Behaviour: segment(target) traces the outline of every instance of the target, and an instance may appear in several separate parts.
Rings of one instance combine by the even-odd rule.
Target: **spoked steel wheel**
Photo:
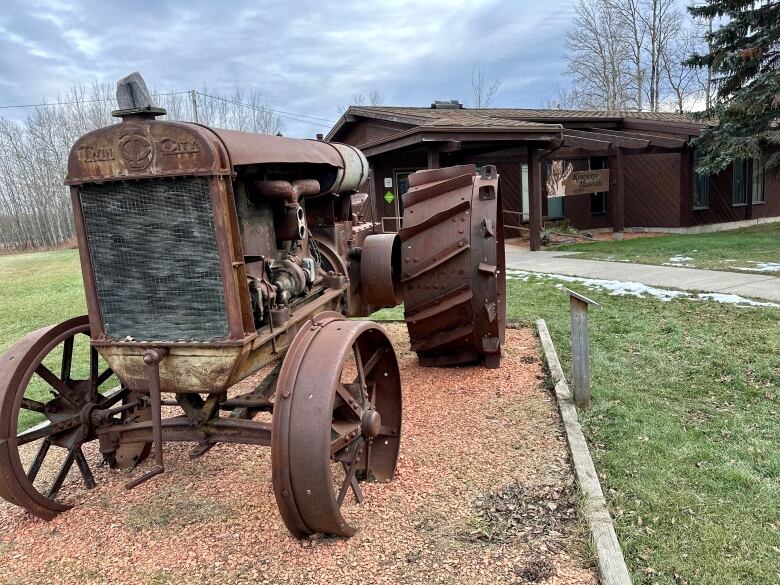
[[[317,533],[351,537],[357,530],[341,515],[350,491],[360,503],[363,498],[359,480],[389,481],[393,477],[399,449],[401,420],[400,374],[394,350],[383,329],[373,322],[347,320],[340,314],[328,312],[319,315],[299,332],[289,349],[279,376],[273,417],[272,440],[273,485],[281,515],[290,532],[298,538]]]
[[[91,489],[96,484],[82,446],[96,439],[96,424],[114,424],[125,419],[141,420],[148,416],[148,408],[132,393],[120,387],[110,389],[116,382],[111,370],[102,364],[97,351],[90,347],[88,318],[83,316],[33,332],[16,343],[0,359],[0,496],[39,517],[49,519],[70,507],[62,498],[62,486],[74,486],[72,478],[80,476],[84,487]],[[105,459],[113,466],[125,467],[140,461],[150,452],[148,444],[137,443],[108,448]],[[99,421],[95,420],[96,410],[113,408],[122,419],[113,418],[114,412],[109,412]]]

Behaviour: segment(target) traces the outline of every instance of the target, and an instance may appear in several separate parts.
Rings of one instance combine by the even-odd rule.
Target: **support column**
[[[692,152],[690,146],[686,144],[681,150],[680,155],[680,196],[679,225],[682,227],[688,227],[692,225],[693,206],[693,161]]]
[[[542,187],[541,158],[542,152],[534,146],[528,145],[528,158],[529,192],[529,219],[530,231],[529,238],[531,251],[537,251],[541,249],[542,213]]]
[[[625,226],[624,213],[624,176],[623,153],[621,148],[612,146],[609,162],[610,174],[610,191],[608,196],[610,200],[610,212],[613,231],[613,239],[622,240]]]
[[[440,159],[440,154],[438,150],[429,149],[427,152],[428,164],[428,169],[436,169],[440,168],[439,157]]]

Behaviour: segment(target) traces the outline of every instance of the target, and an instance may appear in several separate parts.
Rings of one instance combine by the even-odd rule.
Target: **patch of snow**
[[[711,301],[739,306],[766,307],[780,308],[780,304],[769,302],[755,301],[738,295],[714,293],[703,293],[693,294],[685,291],[657,288],[637,282],[596,279],[546,273],[532,273],[527,271],[508,269],[506,273],[507,278],[528,281],[529,277],[534,276],[541,278],[560,280],[569,283],[575,283],[583,285],[589,290],[607,290],[611,296],[633,296],[639,298],[651,297],[666,302],[676,299]],[[563,288],[563,284],[556,284],[556,288]]]
[[[675,263],[688,262],[692,260],[693,260],[693,258],[688,256],[673,256],[669,258],[669,262]]]
[[[747,267],[733,267],[733,269],[742,271],[755,272],[780,272],[780,263],[766,262],[748,261],[755,266]]]

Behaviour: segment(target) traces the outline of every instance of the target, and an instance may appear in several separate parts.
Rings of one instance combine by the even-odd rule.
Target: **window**
[[[709,197],[709,188],[710,178],[709,174],[699,174],[694,171],[693,186],[693,206],[694,210],[699,210],[708,209],[710,204]],[[695,168],[698,162],[698,152],[695,148],[693,151],[693,167]]]
[[[590,201],[591,215],[607,214],[607,192],[599,192],[591,194]],[[589,170],[598,170],[607,168],[607,162],[605,158],[600,157],[598,158],[589,158]]]
[[[754,158],[752,161],[752,204],[760,204],[765,203],[764,182],[764,161],[760,158]]]
[[[551,220],[554,219],[562,219],[564,216],[564,201],[565,197],[556,197],[552,198],[546,198],[547,204],[547,218]],[[552,173],[552,161],[547,160],[545,164],[545,177],[550,177]]]
[[[747,205],[747,185],[746,181],[747,175],[747,160],[743,159],[738,159],[733,162],[733,169],[732,173],[733,177],[732,186],[732,205],[735,206]]]

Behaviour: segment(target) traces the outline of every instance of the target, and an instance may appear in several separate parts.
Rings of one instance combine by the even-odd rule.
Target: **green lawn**
[[[0,355],[25,334],[41,327],[57,323],[86,312],[84,293],[77,250],[5,255],[0,255]],[[81,335],[74,346],[73,377],[83,379],[88,378],[88,339]],[[47,384],[34,375],[26,397],[40,399],[50,397]],[[42,420],[42,415],[22,410],[19,419],[19,429],[26,428]],[[61,352],[54,351],[44,362],[52,372],[58,373],[60,368]],[[110,381],[103,387],[108,388],[112,385]]]
[[[703,234],[672,235],[640,238],[621,241],[604,241],[556,246],[554,250],[578,251],[581,258],[620,261],[628,261],[645,264],[661,265],[665,264],[687,266],[698,268],[743,272],[753,272],[770,275],[780,275],[780,222],[736,230]],[[761,263],[770,265],[761,267]]]
[[[741,308],[707,301],[641,299],[611,296],[600,291],[583,291],[605,307],[591,312],[593,407],[581,417],[629,565],[637,583],[676,585],[767,584],[780,582],[780,314],[780,309]],[[29,330],[83,313],[84,302],[76,251],[0,256],[0,352]],[[511,279],[508,285],[508,318],[530,325],[541,316],[547,321],[566,371],[570,369],[568,300],[551,279],[531,277],[525,282]],[[400,308],[379,313],[380,318],[400,318]]]
[[[576,288],[605,306],[591,312],[593,408],[581,418],[612,513],[616,519],[618,536],[636,583],[678,585],[682,583],[716,585],[780,583],[780,340],[780,309],[741,308],[708,301],[637,299]],[[526,282],[508,282],[508,318],[530,325],[540,316],[547,321],[565,370],[570,373],[568,298],[550,280],[532,277]],[[401,316],[398,309],[380,313],[386,318]]]

